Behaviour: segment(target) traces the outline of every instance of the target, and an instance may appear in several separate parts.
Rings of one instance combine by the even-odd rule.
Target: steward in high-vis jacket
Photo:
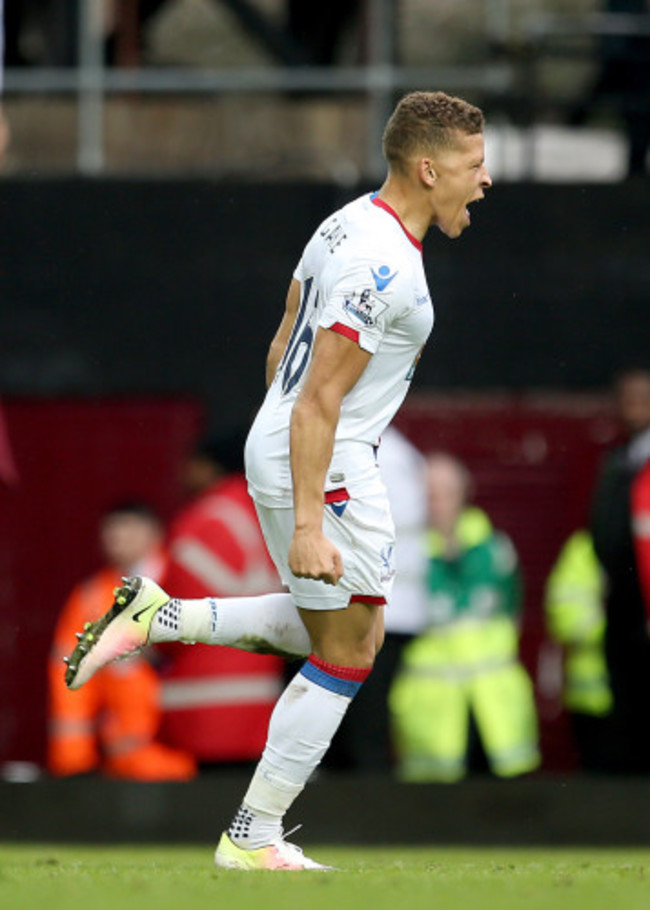
[[[470,482],[462,465],[447,456],[431,456],[428,463],[429,511],[433,526],[429,532],[429,629],[404,649],[401,671],[392,688],[390,699],[400,778],[410,781],[456,781],[466,774],[468,764],[470,717],[474,722],[491,772],[507,778],[533,770],[539,765],[536,712],[531,682],[518,657],[518,615],[520,607],[520,578],[516,554],[508,537],[494,530],[486,514],[476,508],[464,508]]]
[[[564,648],[563,702],[572,719],[573,730],[580,755],[581,765],[587,770],[604,771],[608,766],[607,726],[601,722],[612,710],[613,702],[605,652],[605,635],[606,627],[604,574],[595,552],[589,531],[583,529],[575,532],[565,542],[547,581],[545,600],[546,623],[551,639]]]
[[[96,621],[105,611],[122,576],[143,570],[154,577],[160,576],[164,562],[160,544],[161,533],[158,519],[145,504],[123,503],[108,511],[100,522],[100,539],[107,565],[75,587],[68,598],[57,620],[49,663],[48,771],[58,778],[96,772],[110,777],[143,781],[189,780],[196,774],[196,765],[192,756],[182,750],[171,748],[158,740],[161,717],[161,685],[156,671],[144,656],[139,655],[105,666],[82,690],[70,691],[64,681],[62,658],[70,653],[76,642],[75,634],[87,622]]]
[[[564,544],[547,582],[545,606],[548,629],[553,640],[565,648],[564,704],[569,711],[600,716],[607,714],[612,708],[612,696],[609,684],[604,645],[606,621],[604,607],[604,579],[603,572],[594,550],[590,534],[585,529],[573,533]]]

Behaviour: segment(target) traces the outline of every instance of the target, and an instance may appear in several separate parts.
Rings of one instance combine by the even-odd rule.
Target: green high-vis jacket
[[[518,619],[521,597],[521,580],[515,548],[504,534],[494,531],[488,516],[477,508],[465,509],[454,532],[459,551],[452,557],[445,554],[443,540],[435,531],[429,532],[429,628],[404,649],[401,669],[391,689],[390,702],[400,777],[407,780],[457,781],[466,771],[470,710],[474,717],[491,769],[500,776],[513,776],[535,769],[539,764],[537,723],[532,684],[518,657]]]
[[[572,712],[601,716],[610,712],[613,704],[604,649],[606,621],[604,606],[604,577],[588,531],[582,530],[572,534],[563,547],[547,582],[545,601],[546,620],[550,636],[565,649],[564,684],[563,697],[566,707]]]

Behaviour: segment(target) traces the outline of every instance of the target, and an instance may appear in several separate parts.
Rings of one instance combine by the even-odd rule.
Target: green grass
[[[0,907],[7,910],[141,910],[331,910],[508,910],[563,910],[570,907],[598,910],[648,910],[650,906],[650,850],[477,849],[413,848],[313,848],[307,853],[342,870],[335,873],[256,873],[218,872],[213,868],[211,848],[133,846],[129,847],[23,846],[0,844]]]

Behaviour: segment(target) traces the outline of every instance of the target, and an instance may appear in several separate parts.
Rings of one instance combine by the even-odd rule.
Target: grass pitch
[[[370,910],[560,910],[572,908],[594,910],[648,910],[650,906],[650,850],[541,849],[351,848],[311,848],[307,853],[342,870],[335,873],[244,873],[215,870],[210,848],[124,846],[120,847],[24,846],[0,844],[0,907],[10,910],[205,910]]]

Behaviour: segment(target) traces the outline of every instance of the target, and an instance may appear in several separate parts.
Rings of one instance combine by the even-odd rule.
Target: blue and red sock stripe
[[[371,672],[371,668],[343,667],[331,664],[318,658],[313,653],[300,670],[301,674],[315,684],[335,693],[351,698],[356,695],[361,686]]]

